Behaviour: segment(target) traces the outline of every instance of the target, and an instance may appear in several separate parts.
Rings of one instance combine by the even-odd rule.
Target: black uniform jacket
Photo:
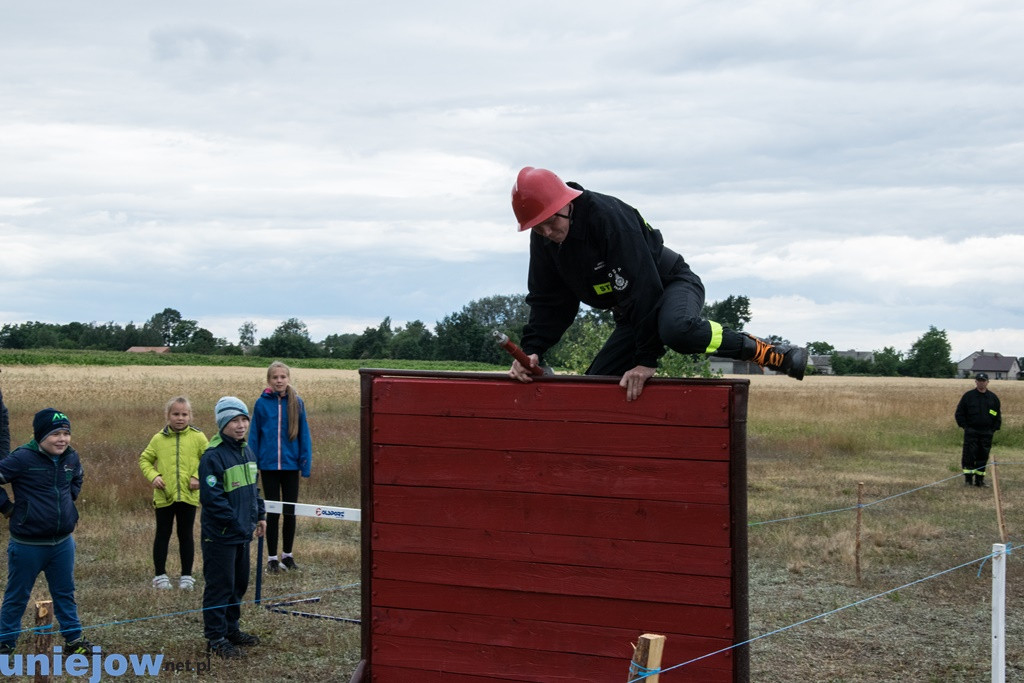
[[[654,367],[665,350],[657,331],[657,314],[664,283],[675,278],[696,278],[680,255],[665,247],[661,233],[646,222],[637,210],[614,197],[585,190],[575,182],[567,184],[584,192],[573,201],[571,225],[566,239],[559,245],[532,231],[531,236],[527,302],[530,307],[530,316],[520,344],[526,353],[540,356],[558,341],[575,319],[581,302],[597,309],[612,309],[617,324],[630,324],[638,336],[634,364]]]
[[[955,418],[958,425],[962,428],[991,433],[1000,429],[1001,425],[1001,410],[999,398],[992,391],[981,392],[973,388],[964,394],[959,402],[955,412]]]

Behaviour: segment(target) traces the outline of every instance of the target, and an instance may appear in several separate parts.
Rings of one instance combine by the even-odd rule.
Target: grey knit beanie
[[[218,430],[222,430],[231,420],[239,415],[243,415],[249,418],[249,412],[245,403],[236,397],[230,396],[225,396],[218,400],[215,409],[215,418],[218,426]]]

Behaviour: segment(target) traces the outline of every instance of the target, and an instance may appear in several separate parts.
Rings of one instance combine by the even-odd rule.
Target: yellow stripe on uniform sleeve
[[[713,321],[708,321],[711,327],[711,339],[704,353],[707,354],[713,354],[721,346],[723,333],[723,325]]]

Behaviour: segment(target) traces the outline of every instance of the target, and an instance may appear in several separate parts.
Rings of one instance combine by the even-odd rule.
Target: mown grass
[[[957,400],[972,384],[965,381],[810,377],[799,383],[780,376],[751,379],[748,431],[750,635],[772,634],[750,646],[753,681],[986,681],[989,661],[989,574],[974,565],[915,583],[988,554],[999,537],[991,490],[964,489],[958,478],[960,437],[951,417]],[[202,656],[201,593],[156,593],[150,588],[152,525],[149,488],[137,467],[138,454],[161,424],[165,400],[182,392],[192,397],[199,427],[211,434],[213,405],[220,395],[235,394],[251,404],[263,387],[264,367],[92,366],[23,364],[5,367],[0,379],[11,410],[15,441],[27,440],[33,412],[50,404],[71,415],[74,443],[87,467],[78,538],[78,599],[88,635],[108,652],[161,652],[177,662]],[[265,640],[245,662],[213,662],[213,680],[347,680],[360,655],[358,626],[275,614],[246,605],[242,621]],[[355,371],[295,367],[292,379],[307,402],[316,451],[312,478],[303,481],[302,501],[359,507],[359,385]],[[305,569],[301,574],[265,577],[264,596],[313,596],[323,600],[296,609],[359,618],[359,532],[355,524],[301,519],[296,554]],[[993,382],[1003,402],[1004,427],[995,444],[1010,542],[1020,538],[1024,465],[1024,382]],[[1024,676],[1024,623],[1012,619],[1007,645],[1011,679]],[[855,510],[861,481],[866,503],[887,499],[862,509],[861,582],[855,575]],[[1024,603],[1021,573],[1011,555],[1008,601],[1011,615]],[[788,626],[833,610],[838,612],[793,628]],[[176,567],[176,544],[172,541],[171,572]],[[870,599],[907,583],[911,587]],[[41,580],[36,595],[46,594]]]
[[[475,362],[383,359],[346,359],[324,358],[284,359],[251,356],[209,355],[181,353],[135,353],[108,351],[43,349],[30,349],[26,350],[0,349],[0,366],[20,365],[127,366],[266,367],[274,360],[283,360],[293,368],[352,370],[367,368],[382,368],[403,370],[458,371],[502,371],[508,367]]]

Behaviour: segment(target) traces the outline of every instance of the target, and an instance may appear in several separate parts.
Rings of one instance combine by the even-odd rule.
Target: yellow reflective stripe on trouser
[[[704,353],[707,354],[713,354],[722,345],[723,325],[713,321],[708,321],[711,327],[711,339]]]

